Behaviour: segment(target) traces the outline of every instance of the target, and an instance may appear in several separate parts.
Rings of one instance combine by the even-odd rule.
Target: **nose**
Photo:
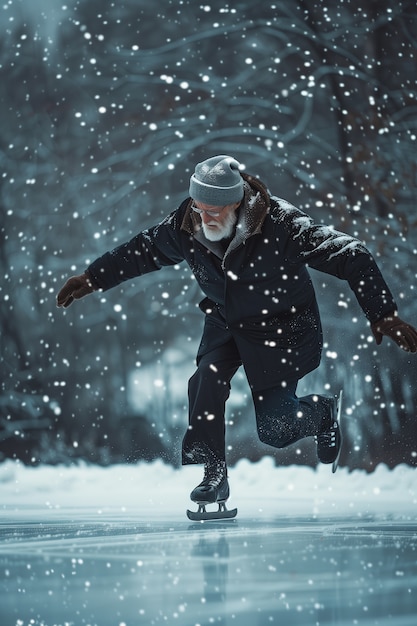
[[[201,218],[204,223],[206,224],[213,220],[216,221],[216,219],[212,216],[211,216],[207,213],[203,211],[201,214]]]

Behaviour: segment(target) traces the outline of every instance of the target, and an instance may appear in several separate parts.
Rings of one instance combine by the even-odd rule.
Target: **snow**
[[[3,511],[55,512],[86,508],[93,510],[134,514],[140,517],[157,519],[167,515],[176,519],[184,519],[184,512],[189,504],[188,494],[201,479],[202,466],[188,466],[177,469],[160,461],[104,467],[81,463],[77,465],[29,467],[7,460],[0,467],[0,480]],[[265,458],[255,464],[243,459],[228,471],[231,487],[230,503],[239,507],[239,517],[256,516],[261,519],[282,514],[285,510],[285,515],[358,516],[386,513],[417,515],[417,490],[414,468],[400,464],[392,470],[382,464],[369,474],[360,470],[350,471],[340,467],[334,475],[329,466],[319,465],[317,469],[301,466],[278,467],[270,456]]]
[[[408,36],[416,22],[406,3],[368,8],[372,3],[239,3],[235,9],[220,1],[204,5],[167,0],[155,5],[144,2],[8,0],[0,11],[4,43],[0,65],[4,71],[2,224],[3,370],[2,409],[7,431],[23,434],[28,423],[53,434],[32,458],[58,458],[62,424],[68,426],[67,441],[87,442],[107,433],[127,391],[132,407],[156,420],[165,435],[165,422],[158,420],[170,364],[165,361],[174,337],[185,346],[199,342],[199,323],[190,312],[199,298],[197,284],[187,270],[152,276],[62,315],[54,306],[54,294],[70,273],[79,273],[97,256],[158,221],[181,202],[194,164],[212,154],[229,153],[248,163],[246,168],[312,214],[316,223],[333,223],[366,243],[380,260],[389,283],[394,285],[405,318],[415,316],[415,282],[409,275],[415,264],[415,186],[410,185],[410,164],[415,160],[415,37]],[[396,469],[379,464],[371,474],[340,468],[334,476],[329,467],[276,467],[271,457],[254,464],[243,460],[230,469],[231,505],[240,509],[235,522],[191,525],[185,516],[190,491],[201,478],[201,467],[174,468],[161,462],[103,466],[82,464],[28,467],[10,460],[0,463],[0,626],[158,626],[165,623],[182,626],[349,625],[414,626],[417,620],[417,538],[415,468],[396,463],[406,458],[415,463],[415,364],[384,344],[377,354],[348,296],[332,297],[330,277],[319,285],[326,338],[326,357],[315,380],[316,389],[345,384],[351,416],[350,459],[355,467],[367,448],[371,459],[380,458],[384,432],[393,429],[398,445],[386,454]],[[182,386],[166,387],[177,405],[181,402],[187,367],[179,362],[175,367]],[[300,236],[311,223],[303,217],[297,224]],[[358,244],[338,239],[340,249]],[[288,201],[279,201],[287,211],[296,211]]]

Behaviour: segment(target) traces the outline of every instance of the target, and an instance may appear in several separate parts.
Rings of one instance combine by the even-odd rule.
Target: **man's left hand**
[[[371,329],[376,341],[377,345],[381,344],[384,335],[390,338],[397,343],[397,345],[407,352],[416,353],[417,351],[417,331],[414,327],[402,320],[394,313],[383,318],[377,322],[371,324]]]

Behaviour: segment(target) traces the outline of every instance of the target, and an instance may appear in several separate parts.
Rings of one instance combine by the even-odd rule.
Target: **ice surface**
[[[234,625],[261,626],[269,624],[302,625],[388,624],[414,626],[417,614],[417,537],[415,472],[411,467],[399,466],[392,471],[381,465],[372,474],[340,468],[334,476],[329,467],[320,466],[318,470],[302,467],[277,468],[269,458],[255,464],[243,461],[229,470],[232,494],[230,505],[240,508],[236,521],[192,523],[185,517],[189,491],[200,478],[201,467],[193,466],[176,470],[160,462],[104,468],[89,466],[27,468],[8,462],[0,466],[2,501],[0,517],[0,560],[1,584],[0,623],[4,626],[86,624],[104,626],[175,624],[182,626]]]

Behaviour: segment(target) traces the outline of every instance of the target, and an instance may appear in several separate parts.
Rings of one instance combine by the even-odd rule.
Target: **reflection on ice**
[[[404,517],[396,519],[318,519],[304,517],[265,521],[253,520],[197,524],[159,522],[152,524],[106,520],[97,523],[73,520],[17,524],[6,519],[1,526],[0,564],[2,601],[0,608],[1,623],[5,626],[84,624],[103,626],[170,624],[188,626],[216,624],[254,626],[275,623],[294,625],[392,624],[414,626],[417,609],[417,523]]]
[[[202,532],[200,537],[195,543],[191,556],[199,560],[202,568],[204,584],[202,598],[202,602],[221,603],[226,600],[226,586],[228,579],[228,568],[230,551],[228,541],[225,534],[220,534],[216,537],[205,537]]]

